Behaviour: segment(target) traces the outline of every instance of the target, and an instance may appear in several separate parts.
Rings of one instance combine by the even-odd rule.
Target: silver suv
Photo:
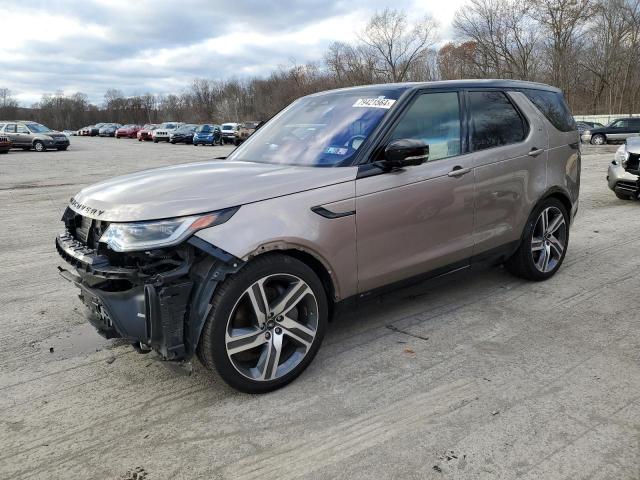
[[[70,144],[69,139],[64,133],[52,130],[45,126],[35,122],[27,121],[0,121],[0,133],[10,138],[14,148],[21,148],[25,150],[35,149],[38,152],[43,152],[49,149],[66,150]]]
[[[64,277],[79,287],[92,324],[106,337],[124,337],[140,351],[154,350],[167,360],[186,360],[196,355],[233,387],[246,392],[266,392],[289,383],[307,367],[320,347],[329,320],[338,305],[400,283],[456,271],[487,261],[504,263],[511,272],[531,280],[546,280],[558,271],[567,251],[571,222],[577,210],[580,178],[580,155],[577,129],[560,91],[546,85],[513,81],[456,81],[368,86],[324,92],[299,99],[274,117],[224,160],[179,165],[121,176],[83,189],[71,201],[63,216],[65,230],[56,239],[57,252],[75,269],[61,268]]]

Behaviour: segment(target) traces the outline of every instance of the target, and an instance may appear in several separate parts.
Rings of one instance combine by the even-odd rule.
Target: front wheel
[[[558,199],[549,198],[544,200],[538,205],[529,218],[526,225],[520,246],[513,256],[505,263],[505,267],[512,273],[523,278],[537,281],[546,280],[555,274],[560,267],[565,257],[569,239],[569,217],[566,208]]]
[[[37,142],[34,142],[33,146],[37,153],[38,152],[42,152],[46,151],[46,148],[43,142],[39,141],[35,141]]]
[[[204,326],[198,349],[198,355],[206,367],[216,370],[225,382],[237,390],[249,393],[263,393],[282,387],[295,379],[311,363],[319,348],[326,330],[328,315],[327,297],[321,282],[311,268],[293,257],[277,254],[266,254],[245,265],[239,272],[226,279],[217,289],[211,302],[212,308]]]
[[[606,139],[604,135],[600,134],[597,134],[592,137],[591,142],[594,145],[602,145],[606,143]]]

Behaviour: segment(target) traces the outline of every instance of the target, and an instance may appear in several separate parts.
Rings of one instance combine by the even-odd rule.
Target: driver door
[[[430,151],[428,161],[420,165],[356,179],[356,205],[358,280],[358,292],[363,292],[446,266],[467,264],[473,248],[474,194],[474,179],[472,155],[462,154],[463,118],[460,93],[455,91],[431,92],[418,94],[383,143],[406,138],[421,140],[428,144]]]

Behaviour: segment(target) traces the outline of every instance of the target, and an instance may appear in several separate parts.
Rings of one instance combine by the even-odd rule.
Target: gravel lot
[[[75,289],[59,277],[53,239],[61,228],[60,217],[68,199],[84,185],[118,174],[168,164],[211,158],[230,152],[230,147],[198,147],[109,139],[73,137],[70,151],[41,153],[14,151],[0,157],[0,427],[0,478],[166,479],[221,478],[413,479],[438,478],[640,479],[640,346],[638,281],[640,268],[640,203],[619,201],[605,184],[606,169],[616,147],[584,147],[581,201],[564,267],[546,283],[529,283],[512,277],[500,268],[457,274],[435,284],[422,284],[381,297],[343,315],[334,322],[315,361],[299,379],[286,388],[264,396],[237,394],[195,361],[192,375],[112,341],[103,340],[84,323]]]

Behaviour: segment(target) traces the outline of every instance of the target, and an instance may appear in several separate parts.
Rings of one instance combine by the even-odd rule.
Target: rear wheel
[[[558,199],[550,198],[542,201],[534,211],[527,222],[520,246],[513,256],[505,263],[505,267],[513,274],[531,280],[539,281],[548,279],[555,274],[563,262],[568,244],[569,236],[569,218],[565,207]]]
[[[602,145],[606,143],[606,138],[604,135],[600,134],[597,134],[592,137],[591,142],[594,145]]]
[[[46,151],[46,148],[43,142],[39,141],[35,141],[33,145],[34,149],[38,152],[42,152]]]
[[[292,381],[311,363],[319,348],[326,330],[328,314],[327,298],[322,285],[316,274],[305,264],[288,256],[276,254],[268,254],[257,258],[223,282],[216,291],[211,302],[212,308],[201,335],[198,353],[205,366],[216,370],[228,385],[241,391],[251,393],[262,393],[282,387]]]

